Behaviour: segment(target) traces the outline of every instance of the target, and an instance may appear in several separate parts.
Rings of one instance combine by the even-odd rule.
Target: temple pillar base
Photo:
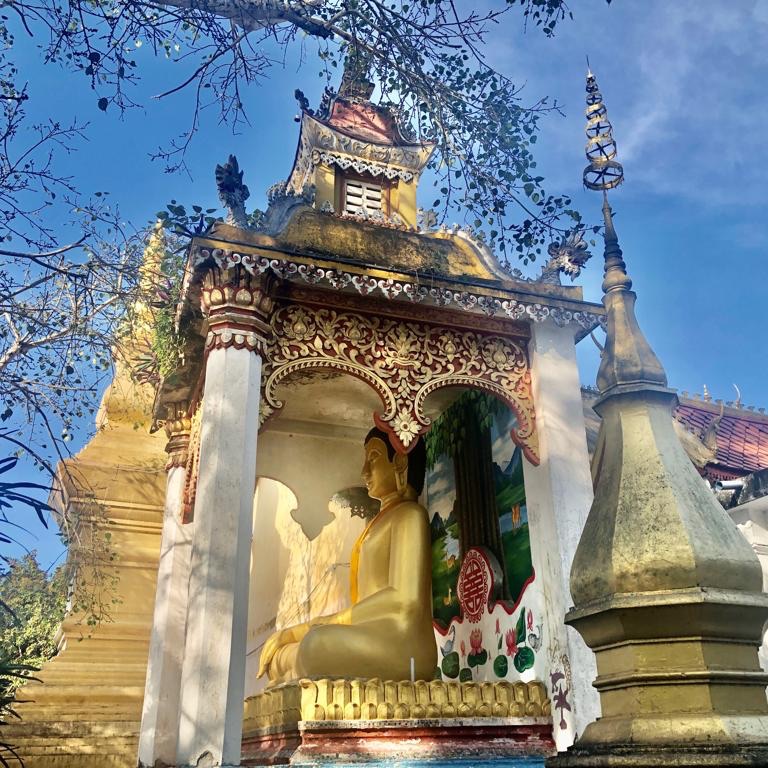
[[[768,766],[768,743],[748,745],[731,743],[694,746],[679,744],[644,746],[629,744],[605,745],[586,747],[573,747],[566,752],[547,759],[545,768],[739,768],[743,766],[760,767]]]

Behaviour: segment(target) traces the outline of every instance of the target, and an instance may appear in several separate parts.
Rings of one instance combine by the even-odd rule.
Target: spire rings
[[[585,147],[586,157],[590,163],[613,160],[617,154],[617,147],[610,134],[599,134],[589,138]]]
[[[597,117],[588,121],[586,128],[586,134],[588,138],[591,138],[602,135],[606,135],[610,138],[612,131],[612,125],[608,120],[602,117]]]
[[[583,172],[583,183],[589,189],[595,191],[602,191],[612,189],[620,185],[624,179],[623,166],[618,162],[613,160],[609,160],[601,163],[594,162],[587,166]]]
[[[607,116],[607,110],[593,74],[590,70],[587,75],[586,92],[586,101],[587,105],[585,113],[587,119],[586,130],[587,142],[585,148],[585,152],[589,165],[583,170],[583,183],[589,190],[604,191],[618,187],[624,179],[623,166],[616,159],[617,147],[612,134],[612,126]]]

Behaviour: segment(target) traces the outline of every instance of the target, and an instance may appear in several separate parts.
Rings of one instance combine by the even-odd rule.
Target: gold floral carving
[[[190,421],[189,441],[186,456],[185,473],[182,506],[182,523],[190,523],[194,518],[194,507],[196,496],[198,477],[202,420],[202,404],[199,403]]]
[[[183,413],[169,413],[169,416],[165,423],[165,429],[168,440],[165,450],[168,455],[168,460],[166,464],[166,470],[176,467],[182,467],[187,465],[187,452],[190,440],[191,422],[190,418]]]
[[[312,308],[293,305],[282,307],[273,316],[271,338],[268,343],[262,410],[265,417],[283,406],[276,393],[280,382],[299,372],[311,370],[330,370],[349,374],[369,383],[382,399],[383,409],[374,415],[375,423],[390,434],[397,451],[406,452],[415,445],[415,438],[429,430],[431,420],[424,414],[424,403],[429,394],[443,387],[460,386],[476,388],[491,393],[510,406],[516,415],[518,424],[511,434],[531,462],[538,464],[539,458],[528,362],[524,351],[515,341],[501,336],[338,311],[326,308]]]
[[[246,699],[243,730],[247,733],[267,728],[284,728],[302,721],[374,720],[478,718],[551,718],[551,704],[544,685],[540,681],[463,683],[452,681],[387,681],[374,679],[304,679],[278,686]]]

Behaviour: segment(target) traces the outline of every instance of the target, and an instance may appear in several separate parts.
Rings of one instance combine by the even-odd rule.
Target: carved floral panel
[[[277,310],[272,321],[273,337],[268,343],[263,390],[262,415],[266,418],[284,405],[276,396],[279,383],[300,371],[329,370],[350,374],[366,382],[381,396],[382,410],[374,415],[376,425],[390,433],[396,449],[406,453],[415,443],[415,438],[429,430],[430,421],[424,412],[424,403],[429,394],[442,387],[458,386],[473,387],[489,392],[508,404],[517,416],[518,426],[511,433],[514,441],[521,446],[528,459],[538,465],[539,457],[529,371],[525,352],[515,341],[501,336],[339,311],[290,305]]]

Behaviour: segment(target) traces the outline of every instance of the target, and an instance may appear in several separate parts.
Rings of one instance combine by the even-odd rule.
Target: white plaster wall
[[[579,378],[572,327],[561,328],[550,322],[533,324],[529,350],[533,393],[539,441],[540,465],[534,466],[525,460],[524,469],[533,563],[544,586],[546,624],[549,628],[550,677],[547,681],[553,701],[566,691],[570,710],[560,711],[564,720],[555,723],[554,735],[558,750],[563,750],[600,714],[599,699],[592,683],[596,676],[595,658],[576,630],[564,625],[565,612],[572,606],[569,584],[571,564],[593,497]]]
[[[768,593],[768,497],[762,497],[729,510],[729,514],[742,534],[751,545],[759,560],[763,571],[763,591]],[[768,671],[768,631],[764,631],[762,644],[759,650],[760,665],[764,671]]]
[[[349,561],[352,547],[366,524],[362,518],[352,516],[349,508],[329,502],[340,489],[361,485],[360,472],[363,461],[363,431],[302,424],[289,429],[272,429],[261,434],[257,470],[259,479],[254,499],[254,523],[251,553],[251,586],[249,596],[246,697],[263,689],[267,681],[255,679],[261,646],[275,629],[300,623],[314,617],[333,613],[349,605]]]

